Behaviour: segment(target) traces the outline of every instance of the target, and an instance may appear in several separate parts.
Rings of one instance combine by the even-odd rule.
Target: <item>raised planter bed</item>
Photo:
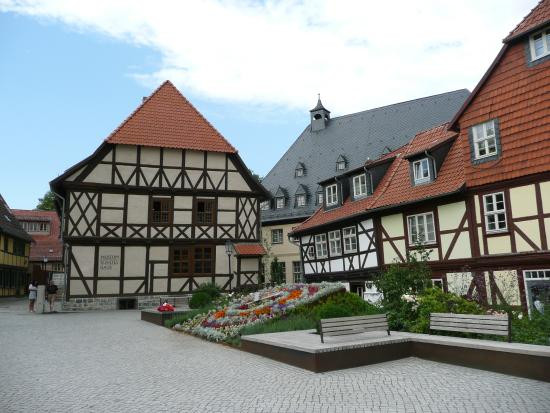
[[[177,315],[181,315],[189,310],[178,310],[170,312],[160,312],[155,309],[150,309],[146,310],[141,310],[141,320],[156,324],[165,327],[165,321],[170,319]]]
[[[391,336],[378,333],[365,333],[353,340],[335,336],[321,344],[319,335],[313,334],[314,330],[299,331],[243,336],[241,340],[243,350],[315,372],[322,372],[362,366],[414,356],[435,361],[492,371],[522,377],[550,382],[550,347],[534,345],[431,335],[391,332]]]

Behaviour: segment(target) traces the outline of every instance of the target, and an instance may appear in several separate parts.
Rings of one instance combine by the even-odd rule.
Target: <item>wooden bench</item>
[[[430,335],[432,330],[449,331],[457,332],[474,333],[489,335],[494,335],[507,336],[509,342],[511,342],[511,320],[508,314],[504,315],[480,315],[464,314],[442,313],[430,313]]]
[[[320,319],[320,330],[321,342],[324,343],[324,336],[340,336],[345,335],[358,334],[369,331],[387,331],[387,334],[390,335],[386,314],[376,314],[378,315],[373,315],[324,319]]]

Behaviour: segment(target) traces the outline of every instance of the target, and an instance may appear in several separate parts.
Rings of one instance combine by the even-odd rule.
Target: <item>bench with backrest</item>
[[[337,336],[358,334],[370,331],[386,331],[389,336],[390,334],[386,314],[375,314],[377,315],[372,315],[349,317],[345,317],[325,319],[320,319],[320,330],[321,342],[324,343],[324,336]]]
[[[430,313],[430,334],[432,330],[472,333],[491,335],[507,336],[508,342],[511,342],[511,321],[508,314],[502,315],[482,315],[464,314],[442,313]]]

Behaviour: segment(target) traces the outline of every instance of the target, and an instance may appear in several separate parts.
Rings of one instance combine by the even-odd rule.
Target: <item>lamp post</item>
[[[231,262],[231,257],[233,250],[232,242],[229,240],[227,240],[225,244],[225,250],[228,257],[229,268],[230,280],[232,279],[233,273],[232,275]],[[237,279],[237,285],[241,284],[238,282],[241,280]]]

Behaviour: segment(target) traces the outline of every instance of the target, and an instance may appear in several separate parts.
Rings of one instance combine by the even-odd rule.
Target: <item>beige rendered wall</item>
[[[285,276],[287,282],[293,282],[292,263],[296,261],[300,263],[300,258],[299,247],[289,242],[288,237],[288,233],[300,223],[291,223],[293,224],[271,225],[263,225],[261,228],[261,236],[262,242],[268,253],[262,260],[264,264],[266,281],[270,279],[270,264],[273,258],[277,257],[278,261],[285,263],[286,271]],[[275,229],[283,229],[283,239],[281,244],[271,244],[271,230]]]

